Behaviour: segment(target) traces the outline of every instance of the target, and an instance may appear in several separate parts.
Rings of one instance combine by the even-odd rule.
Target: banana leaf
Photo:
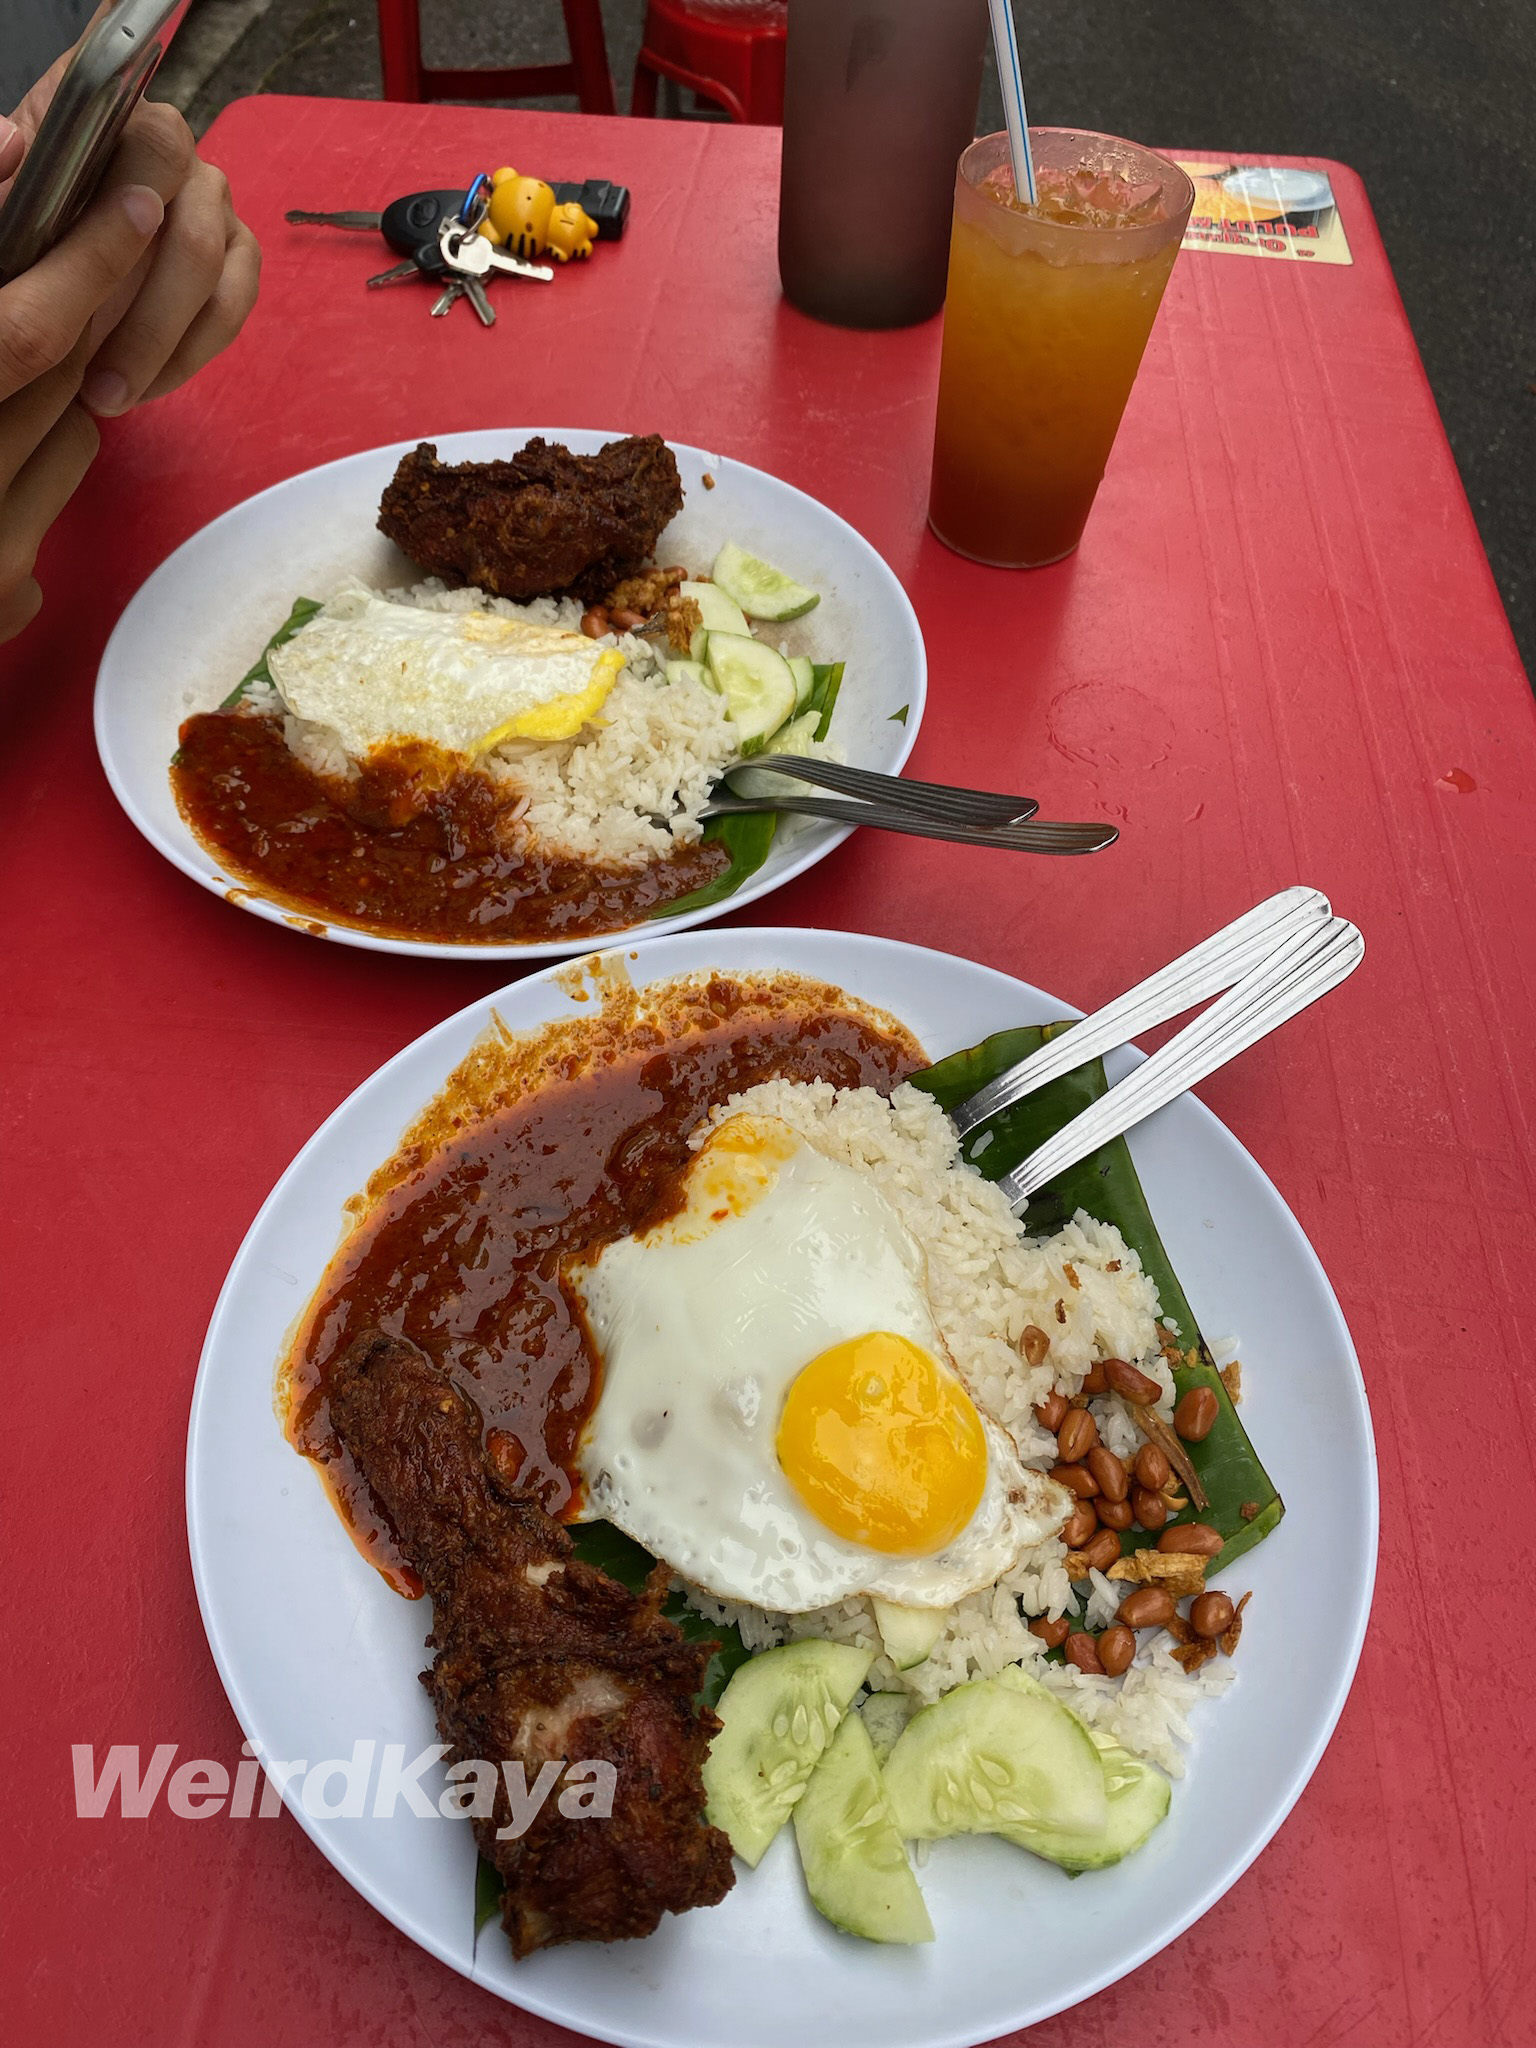
[[[1209,1497],[1208,1508],[1184,1510],[1175,1520],[1202,1520],[1223,1535],[1222,1571],[1261,1540],[1279,1523],[1285,1508],[1241,1424],[1159,1236],[1124,1139],[1119,1137],[1067,1171],[1031,1202],[1023,1221],[1040,1235],[1057,1229],[1079,1209],[1119,1229],[1156,1285],[1165,1321],[1176,1327],[1180,1362],[1173,1368],[1177,1395],[1199,1385],[1211,1388],[1219,1404],[1217,1421],[1203,1443],[1184,1446]],[[1012,1169],[1075,1115],[1105,1093],[1108,1084],[1101,1061],[1096,1060],[1065,1075],[992,1120],[966,1142],[966,1153],[983,1177],[995,1180]],[[911,1078],[948,1110],[1067,1028],[1064,1023],[1002,1032]],[[1122,1548],[1142,1548],[1156,1539],[1139,1530],[1122,1536]]]
[[[813,685],[806,709],[820,713],[819,722],[813,736],[817,743],[826,739],[844,675],[844,663],[839,662],[832,664],[813,664]]]
[[[706,823],[702,836],[705,841],[725,844],[731,855],[730,865],[709,883],[683,897],[659,904],[650,913],[651,918],[668,917],[713,905],[732,895],[767,860],[778,820],[773,812],[714,818]],[[813,664],[813,686],[806,708],[820,715],[814,738],[819,741],[827,736],[844,671],[844,663]]]
[[[707,821],[701,834],[705,841],[723,843],[731,853],[730,865],[708,883],[682,897],[657,904],[648,915],[652,918],[669,917],[715,904],[734,893],[766,860],[774,837],[778,814],[770,812],[717,817]]]
[[[267,661],[271,652],[288,641],[322,609],[322,601],[301,597],[296,599],[288,618],[269,640],[260,656],[219,708],[224,709],[232,708],[255,682],[273,683]]]

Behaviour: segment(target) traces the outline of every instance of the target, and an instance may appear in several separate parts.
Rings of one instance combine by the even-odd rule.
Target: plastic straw
[[[1015,195],[1023,194],[1031,206],[1038,200],[1030,143],[1028,122],[1010,0],[989,0],[992,30],[1013,170]]]

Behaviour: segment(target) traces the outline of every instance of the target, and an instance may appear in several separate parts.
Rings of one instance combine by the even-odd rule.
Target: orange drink
[[[1083,531],[1190,212],[1194,186],[1174,162],[1124,141],[1076,131],[1037,128],[1031,132],[1039,198],[1033,207],[1015,202],[1006,135],[983,137],[963,152],[957,176],[929,518],[937,537],[962,554],[996,566],[1041,566],[1071,553]]]

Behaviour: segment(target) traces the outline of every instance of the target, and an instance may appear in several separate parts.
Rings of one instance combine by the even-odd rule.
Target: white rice
[[[829,1083],[772,1081],[720,1104],[692,1141],[742,1109],[781,1118],[824,1154],[869,1174],[925,1251],[930,1301],[959,1373],[980,1407],[1010,1431],[1025,1464],[1041,1470],[1056,1462],[1056,1444],[1031,1411],[1054,1388],[1073,1395],[1093,1362],[1112,1356],[1132,1361],[1161,1385],[1160,1413],[1171,1414],[1173,1381],[1158,1344],[1159,1302],[1155,1286],[1118,1230],[1080,1213],[1049,1239],[1028,1240],[998,1190],[961,1159],[954,1127],[931,1097],[906,1084],[886,1099],[872,1089],[836,1090]],[[1070,1601],[1064,1543],[1057,1537],[1028,1550],[1002,1579],[950,1609],[944,1631],[923,1663],[899,1673],[884,1653],[868,1599],[859,1596],[806,1614],[782,1615],[683,1589],[707,1619],[737,1625],[750,1652],[807,1637],[829,1638],[871,1650],[870,1691],[906,1693],[915,1705],[929,1703],[957,1685],[1020,1663],[1125,1747],[1182,1776],[1179,1745],[1188,1739],[1187,1709],[1196,1699],[1225,1690],[1230,1670],[1186,1673],[1173,1660],[1168,1636],[1140,1642],[1136,1662],[1121,1679],[1095,1678],[1045,1660],[1044,1646],[1026,1626],[1035,1615],[1061,1616]],[[1090,1402],[1102,1442],[1118,1453],[1133,1452],[1142,1440],[1118,1395]],[[1083,1588],[1089,1627],[1107,1626],[1118,1609],[1121,1588],[1094,1570]],[[1016,1347],[1029,1324],[1047,1333],[1050,1348],[1042,1365],[1029,1367]]]
[[[736,757],[734,730],[723,698],[686,677],[669,684],[663,662],[650,641],[633,634],[609,634],[592,645],[621,650],[626,662],[598,717],[572,739],[555,742],[513,741],[493,751],[479,764],[522,800],[511,803],[507,819],[541,850],[572,858],[637,867],[698,840],[711,787]],[[432,579],[411,588],[376,592],[391,601],[448,613],[482,610],[542,625],[578,630],[584,607],[575,598],[544,598],[520,605],[473,588],[451,589]],[[257,683],[242,698],[243,707],[264,715],[283,713],[287,745],[312,772],[338,779],[355,779],[358,771],[333,729],[288,715],[277,688]]]

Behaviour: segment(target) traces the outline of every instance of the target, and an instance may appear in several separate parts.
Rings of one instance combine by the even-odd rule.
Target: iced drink
[[[1195,196],[1190,180],[1172,161],[1118,139],[1065,130],[1032,130],[1038,197],[1033,208],[1015,201],[1006,136],[983,137],[963,153],[957,175],[930,507],[930,525],[946,544],[979,561],[1000,566],[1042,566],[1071,553],[1083,532]]]

